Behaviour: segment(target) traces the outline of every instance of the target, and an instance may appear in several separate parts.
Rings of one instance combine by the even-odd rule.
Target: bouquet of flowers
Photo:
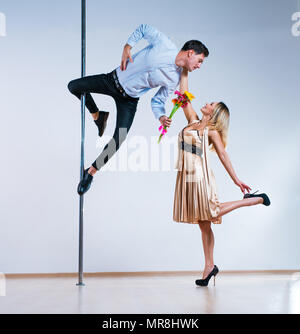
[[[190,101],[195,98],[192,94],[186,91],[182,95],[179,91],[175,91],[175,93],[177,96],[178,97],[172,100],[174,106],[169,117],[171,119],[177,110],[181,107],[185,107],[189,101],[190,103]],[[159,128],[159,131],[161,131],[161,133],[158,140],[158,143],[160,143],[161,139],[167,132],[167,128],[165,125],[163,128],[162,124]]]

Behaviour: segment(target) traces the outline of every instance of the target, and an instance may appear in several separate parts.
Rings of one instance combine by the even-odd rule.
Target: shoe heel
[[[214,287],[215,285],[215,278],[216,276],[214,274]]]

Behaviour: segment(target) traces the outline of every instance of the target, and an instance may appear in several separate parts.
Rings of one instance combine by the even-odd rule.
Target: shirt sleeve
[[[175,91],[176,87],[168,87],[162,86],[151,100],[151,104],[152,110],[156,119],[158,119],[162,116],[166,114],[165,111],[165,103],[169,95]]]
[[[133,47],[143,38],[148,41],[150,45],[154,45],[160,42],[164,37],[164,35],[159,31],[155,28],[147,24],[141,24],[130,36],[127,41],[127,45],[128,44],[132,47]]]

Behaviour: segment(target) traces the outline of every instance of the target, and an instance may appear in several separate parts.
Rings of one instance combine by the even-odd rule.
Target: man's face
[[[195,54],[195,51],[193,50],[188,50],[187,53],[187,57],[186,68],[187,68],[189,72],[191,72],[201,67],[202,64],[204,60],[205,56],[203,53],[199,54]]]

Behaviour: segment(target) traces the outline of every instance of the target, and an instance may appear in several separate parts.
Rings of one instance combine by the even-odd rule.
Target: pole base
[[[76,286],[85,286],[85,284],[83,283],[77,283]]]

